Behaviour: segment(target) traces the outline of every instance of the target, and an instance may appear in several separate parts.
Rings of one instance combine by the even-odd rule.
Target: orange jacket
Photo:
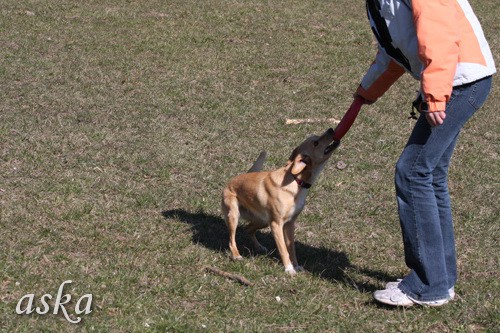
[[[379,43],[379,51],[373,63],[363,78],[357,90],[358,94],[369,101],[373,102],[383,95],[396,80],[406,71],[421,82],[421,92],[431,111],[444,111],[446,103],[450,97],[453,87],[472,82],[493,74],[496,70],[493,58],[479,22],[467,0],[367,0],[367,13],[374,33]]]

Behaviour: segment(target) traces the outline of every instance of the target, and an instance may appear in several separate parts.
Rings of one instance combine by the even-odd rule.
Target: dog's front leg
[[[285,272],[291,275],[295,275],[296,272],[292,263],[290,257],[287,246],[285,242],[284,233],[283,229],[284,225],[283,221],[271,221],[271,230],[277,246],[282,262],[285,267]]]
[[[295,242],[295,218],[290,221],[284,225],[283,230],[284,228],[284,237],[285,241],[289,254],[291,260],[294,268],[297,271],[303,271],[303,269],[298,263],[296,255]]]

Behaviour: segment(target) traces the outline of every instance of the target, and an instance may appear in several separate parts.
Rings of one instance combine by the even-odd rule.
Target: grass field
[[[283,166],[292,149],[310,133],[321,133],[333,123],[285,125],[285,118],[341,118],[377,49],[365,18],[364,1],[169,0],[128,1],[2,0],[0,12],[0,332],[500,332],[499,237],[499,116],[497,109],[500,83],[496,75],[490,100],[465,127],[452,162],[450,181],[455,216],[459,272],[456,300],[442,308],[393,309],[374,304],[371,292],[406,274],[393,185],[393,168],[415,121],[407,118],[418,85],[406,75],[376,104],[365,107],[308,197],[306,207],[297,223],[297,256],[307,271],[293,278],[286,276],[276,254],[255,257],[246,249],[244,261],[234,263],[228,257],[227,232],[219,210],[221,190],[231,177],[248,169],[261,150],[268,150],[267,170]],[[23,295],[35,293],[38,306],[43,293],[55,296],[62,281],[73,280],[64,291],[73,296],[70,313],[80,295],[93,294],[93,311],[78,324],[70,324],[62,314],[16,315],[16,305]],[[495,1],[471,0],[492,48],[496,62],[500,63],[499,9]],[[204,270],[207,266],[247,277],[253,284],[250,288]],[[266,231],[259,235],[264,245],[274,250],[272,236]],[[251,245],[243,232],[237,234],[240,250]],[[336,168],[341,160],[347,168]]]

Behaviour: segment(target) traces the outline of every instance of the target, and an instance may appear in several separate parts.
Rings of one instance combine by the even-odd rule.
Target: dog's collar
[[[305,182],[302,180],[294,176],[294,178],[298,185],[303,188],[308,189],[312,186],[312,184]]]

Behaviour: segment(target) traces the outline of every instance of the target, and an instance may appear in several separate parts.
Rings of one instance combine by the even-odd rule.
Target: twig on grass
[[[307,123],[314,123],[325,122],[329,122],[337,124],[341,121],[334,118],[300,118],[298,119],[286,119],[286,122],[284,122],[288,125],[293,125]]]
[[[252,286],[253,284],[248,280],[244,277],[240,275],[234,274],[220,270],[216,268],[207,266],[205,269],[207,271],[236,281],[246,286]]]

